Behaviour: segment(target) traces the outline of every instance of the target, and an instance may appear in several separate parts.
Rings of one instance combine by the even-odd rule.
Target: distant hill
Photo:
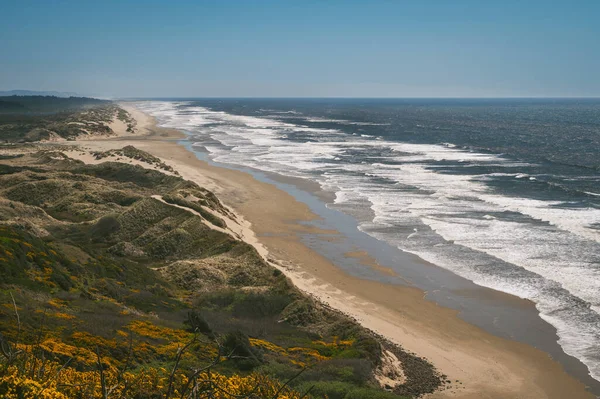
[[[77,97],[81,95],[71,92],[47,91],[20,90],[10,90],[8,91],[0,91],[0,96],[43,96],[66,97]]]
[[[23,96],[14,95],[10,96],[0,96],[0,113],[4,114],[21,113],[53,113],[71,110],[86,108],[110,103],[110,101],[83,97],[72,97],[42,96]]]
[[[0,112],[5,111],[14,111],[18,112],[26,110],[25,106],[17,102],[0,100]]]
[[[0,141],[9,142],[27,142],[45,140],[55,137],[71,140],[82,134],[87,134],[109,135],[113,133],[109,125],[117,117],[124,123],[130,124],[130,131],[133,131],[133,122],[127,113],[110,101],[81,97],[75,97],[63,98],[51,96],[9,96],[0,98]]]

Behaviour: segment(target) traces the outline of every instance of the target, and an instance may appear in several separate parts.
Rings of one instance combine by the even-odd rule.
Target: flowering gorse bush
[[[91,367],[87,370],[80,370],[69,366],[69,360],[64,364],[38,357],[31,352],[20,351],[18,357],[0,362],[0,396],[5,399],[101,399],[118,398],[122,399],[161,398],[177,398],[200,399],[204,398],[225,399],[238,398],[275,399],[300,399],[301,395],[288,388],[283,384],[263,375],[255,373],[245,376],[235,374],[229,376],[212,370],[212,366],[221,360],[220,356],[213,364],[200,369],[191,369],[187,373],[178,369],[178,360],[184,349],[180,349],[177,354],[175,365],[169,370],[163,367],[143,367],[130,371],[103,364],[108,359],[97,357],[96,367]]]

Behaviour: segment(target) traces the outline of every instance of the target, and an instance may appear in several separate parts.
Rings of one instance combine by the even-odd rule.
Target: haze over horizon
[[[432,1],[416,2],[326,2],[280,3],[275,1],[245,2],[179,2],[174,5],[157,1],[122,3],[111,1],[96,4],[68,1],[52,4],[40,1],[3,3],[0,29],[2,61],[0,65],[0,89],[54,90],[106,97],[593,97],[600,96],[600,81],[596,76],[600,63],[598,48],[600,3],[595,1],[559,2],[486,2],[466,1],[450,3]]]

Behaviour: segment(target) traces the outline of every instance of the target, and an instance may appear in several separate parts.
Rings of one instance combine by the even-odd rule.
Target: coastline
[[[192,180],[216,193],[222,201],[237,212],[246,222],[240,234],[243,239],[256,247],[262,255],[283,271],[297,287],[332,307],[353,317],[366,327],[408,350],[428,359],[451,383],[452,388],[428,396],[432,398],[504,398],[508,397],[531,398],[580,398],[595,397],[586,391],[583,384],[567,374],[560,365],[545,353],[528,345],[497,337],[459,318],[457,311],[446,308],[424,298],[424,292],[415,288],[370,281],[348,275],[325,257],[309,248],[302,241],[301,234],[316,233],[335,238],[335,231],[322,231],[305,223],[318,219],[307,205],[296,200],[292,195],[241,171],[217,167],[200,160],[178,142],[184,135],[178,131],[156,128],[152,118],[127,105],[125,107],[138,122],[138,134],[134,136],[124,132],[118,137],[79,141],[75,143],[97,150],[106,150],[131,145],[157,156],[180,173],[186,179]],[[347,254],[358,257],[367,268],[378,264],[366,254]]]

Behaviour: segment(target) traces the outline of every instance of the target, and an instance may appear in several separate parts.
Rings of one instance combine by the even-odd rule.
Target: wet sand
[[[465,304],[483,302],[513,303],[507,309],[521,309],[524,315],[537,315],[532,303],[502,293],[463,283],[455,285],[456,290],[435,290],[435,285],[449,273],[407,254],[395,253],[387,257],[366,241],[367,248],[350,248],[338,256],[328,256],[328,245],[343,240],[345,232],[323,227],[323,216],[318,214],[306,203],[298,200],[291,194],[248,173],[213,165],[201,160],[178,142],[185,136],[179,132],[154,128],[151,119],[128,107],[138,121],[138,135],[79,142],[85,147],[95,150],[104,150],[132,145],[161,158],[184,177],[214,191],[224,203],[241,215],[251,228],[244,238],[258,247],[260,252],[283,270],[296,286],[327,304],[352,316],[362,324],[408,350],[428,359],[450,382],[451,387],[428,396],[434,398],[593,398],[582,383],[565,372],[563,366],[543,351],[526,344],[488,333],[464,312],[458,318],[460,306],[446,307],[438,304],[450,300],[453,293],[465,299]],[[323,243],[322,250],[313,250],[314,245],[307,245],[307,240]],[[350,271],[349,264],[363,266],[362,270]],[[430,283],[413,284],[423,276]],[[279,178],[285,184],[301,183]],[[316,190],[311,183],[301,189]],[[399,276],[384,273],[384,268]],[[540,333],[550,336],[551,329]],[[356,277],[364,272],[368,278]],[[535,339],[536,330],[529,334]]]

